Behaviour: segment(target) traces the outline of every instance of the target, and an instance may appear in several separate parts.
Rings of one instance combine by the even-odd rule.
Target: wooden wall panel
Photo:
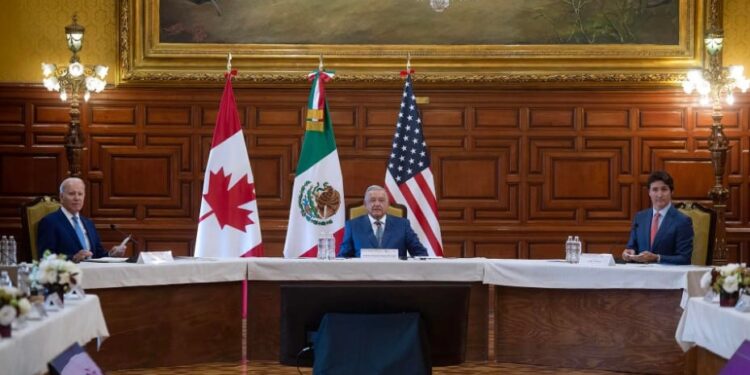
[[[586,251],[620,253],[628,237],[632,215],[650,204],[645,183],[651,170],[666,169],[676,180],[675,199],[711,204],[707,194],[714,181],[706,140],[710,133],[710,111],[676,89],[609,91],[605,89],[537,90],[415,88],[430,99],[428,104],[420,104],[426,140],[430,151],[446,255],[510,258],[560,258],[566,235],[580,234]],[[89,184],[84,213],[94,218],[107,245],[116,243],[121,235],[107,228],[112,222],[139,239],[128,251],[169,248],[180,254],[192,254],[202,187],[221,92],[213,88],[169,88],[170,96],[154,88],[120,87],[99,93],[81,108],[85,145],[83,169]],[[67,169],[63,143],[69,117],[69,106],[40,87],[0,85],[0,233],[19,233],[18,205],[40,194],[54,194]],[[254,173],[266,255],[281,256],[286,232],[292,185],[302,142],[308,86],[278,88],[235,87],[238,111]],[[360,201],[366,185],[382,184],[397,116],[400,90],[379,87],[339,88],[332,84],[327,91],[342,166],[347,204]],[[740,95],[735,106],[727,109],[723,121],[731,149],[727,165],[729,250],[718,262],[750,260],[750,167],[750,96]]]

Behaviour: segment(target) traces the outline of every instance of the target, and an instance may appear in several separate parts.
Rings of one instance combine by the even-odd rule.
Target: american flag
[[[405,205],[408,209],[408,218],[423,244],[428,250],[431,256],[443,256],[443,251],[434,184],[434,180],[430,166],[430,155],[423,135],[421,118],[413,92],[411,74],[406,77],[399,113],[386,175],[386,189],[392,201]]]

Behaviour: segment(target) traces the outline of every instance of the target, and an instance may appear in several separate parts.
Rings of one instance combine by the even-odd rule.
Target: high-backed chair
[[[35,199],[28,203],[24,204],[21,208],[21,215],[23,238],[23,250],[30,255],[32,260],[39,259],[40,254],[37,248],[37,243],[38,223],[46,215],[59,209],[60,204],[55,198],[48,196],[43,196]]]
[[[348,220],[356,218],[363,215],[367,214],[367,208],[362,204],[354,204],[347,206],[345,218]],[[396,203],[392,203],[386,210],[387,214],[390,215],[405,218],[407,215],[407,209],[405,205],[400,204]]]
[[[695,202],[679,202],[674,205],[677,209],[691,218],[694,231],[694,237],[692,259],[692,265],[712,265],[713,252],[715,241],[715,234],[716,214],[714,210],[705,207]]]

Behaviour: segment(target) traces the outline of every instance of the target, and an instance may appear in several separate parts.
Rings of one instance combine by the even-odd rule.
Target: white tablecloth
[[[241,281],[246,278],[248,258],[214,259],[206,259],[192,258],[190,259],[178,259],[173,262],[161,264],[101,263],[92,263],[84,262],[79,264],[83,274],[82,285],[84,289],[92,289],[141,286],[221,282]]]
[[[0,373],[17,375],[34,374],[46,371],[46,364],[73,343],[77,342],[82,346],[95,338],[105,338],[109,336],[108,332],[98,297],[94,295],[87,295],[84,300],[65,299],[65,309],[49,312],[48,317],[38,321],[29,321],[26,326],[18,330],[14,330],[10,339],[0,339]]]
[[[711,268],[705,267],[664,265],[654,264],[618,264],[614,266],[587,266],[567,263],[560,260],[520,260],[488,259],[485,263],[485,270],[484,279],[485,283],[504,286],[561,289],[679,289],[684,291],[682,305],[686,304],[688,298],[705,294],[705,290],[700,289],[700,277]]]
[[[349,259],[322,260],[311,259],[255,258],[248,262],[248,280],[283,281],[415,281],[477,282],[483,281],[485,259],[481,258],[449,259],[439,259],[379,260]]]
[[[702,347],[728,360],[745,340],[750,340],[750,313],[739,312],[732,308],[720,307],[718,303],[705,302],[701,296],[689,300],[680,320],[675,336],[677,341],[685,352],[695,345]]]

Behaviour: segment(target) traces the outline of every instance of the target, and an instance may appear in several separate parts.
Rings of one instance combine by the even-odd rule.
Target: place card
[[[63,301],[57,293],[51,293],[47,295],[44,304],[44,308],[48,311],[55,311],[63,309],[64,307]]]
[[[156,264],[169,263],[174,262],[173,256],[171,251],[150,251],[148,252],[140,252],[137,262],[139,264]]]
[[[398,259],[398,249],[380,249],[364,248],[360,250],[360,258],[363,259],[377,260]]]
[[[750,312],[750,295],[745,294],[741,294],[739,299],[737,303],[734,308],[738,311],[741,312]]]
[[[66,294],[66,298],[72,297],[72,299],[83,299],[85,296],[85,292],[81,286],[77,284],[75,284],[72,288],[68,294]]]
[[[582,265],[591,266],[615,266],[615,262],[614,258],[612,254],[606,253],[583,253],[579,255],[579,260],[578,264]]]

